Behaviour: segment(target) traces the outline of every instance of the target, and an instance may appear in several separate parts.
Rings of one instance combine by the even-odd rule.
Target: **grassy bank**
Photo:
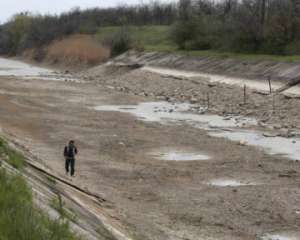
[[[179,50],[176,46],[171,40],[170,36],[171,32],[171,26],[153,26],[132,26],[126,27],[132,39],[133,45],[146,51],[153,51],[174,53],[189,56],[211,57],[224,58],[232,58],[244,60],[265,60],[285,62],[300,62],[300,55],[276,55],[254,54],[250,54],[229,52],[208,50],[202,51],[187,51]],[[103,27],[97,31],[96,37],[98,40],[103,41],[113,35],[120,30],[121,27],[113,26],[115,27]]]
[[[176,49],[175,50],[170,49],[165,51],[168,52],[175,53],[187,56],[211,57],[222,58],[231,58],[243,60],[247,60],[260,61],[264,60],[280,62],[300,62],[300,55],[276,55],[256,54],[237,53],[229,52],[215,51],[211,50],[201,51],[184,51]]]
[[[24,178],[20,176],[9,175],[4,169],[0,169],[0,240],[48,240],[78,240],[79,238],[74,235],[70,230],[67,222],[63,222],[59,220],[51,220],[45,213],[33,206],[32,193]],[[24,167],[24,157],[10,148],[6,142],[0,139],[0,150],[1,158],[5,158],[7,162],[12,164],[16,168],[20,169]]]
[[[22,170],[25,165],[25,159],[23,155],[17,152],[10,147],[9,146],[7,142],[0,138],[0,157],[11,165],[15,168],[19,170]]]
[[[133,43],[133,47],[141,48],[147,51],[166,51],[175,50],[176,48],[175,44],[171,41],[170,36],[170,26],[156,26],[150,25],[148,26],[131,26],[125,27],[126,31],[129,35]],[[122,27],[116,26],[111,27],[102,27],[97,31],[96,38],[100,41],[104,41],[112,36],[116,35],[117,31],[118,33]]]

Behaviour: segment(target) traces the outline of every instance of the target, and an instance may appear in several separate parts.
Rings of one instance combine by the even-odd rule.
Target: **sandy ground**
[[[233,113],[257,117],[260,123],[257,129],[266,129],[281,134],[297,134],[299,127],[299,100],[279,96],[275,98],[276,110],[272,109],[273,100],[268,96],[250,92],[245,106],[243,100],[243,90],[222,84],[212,85],[202,79],[185,80],[161,76],[157,74],[119,68],[97,69],[97,75],[88,75],[81,77],[86,83],[23,79],[12,77],[0,77],[0,125],[3,130],[10,133],[31,152],[40,158],[54,173],[64,176],[64,161],[62,157],[62,150],[68,139],[76,139],[80,153],[77,160],[77,170],[76,177],[69,180],[83,187],[100,194],[113,203],[114,211],[118,213],[117,219],[133,239],[177,240],[256,240],[268,233],[272,240],[272,235],[293,236],[287,239],[300,239],[300,163],[277,155],[269,155],[260,149],[243,144],[208,136],[205,130],[198,129],[184,123],[171,125],[142,121],[127,113],[95,111],[94,106],[115,104],[120,105],[133,105],[141,102],[161,100],[178,101],[188,101],[206,104],[208,91],[210,96],[210,112],[224,114]],[[198,161],[164,161],[158,159],[149,153],[173,149],[190,152],[202,152],[209,156],[210,160]],[[206,184],[211,181],[216,183],[223,178],[233,186],[217,186]],[[235,184],[234,180],[245,184]]]

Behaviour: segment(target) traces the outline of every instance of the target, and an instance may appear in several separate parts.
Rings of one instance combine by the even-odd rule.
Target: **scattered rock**
[[[289,178],[296,177],[296,176],[298,172],[294,170],[290,170],[285,173],[282,173],[278,175],[279,177],[284,178]]]
[[[149,96],[146,92],[142,92],[138,95],[140,96],[144,96],[145,97]]]
[[[263,135],[265,137],[276,137],[280,134],[276,133],[264,132]]]
[[[259,120],[258,125],[262,127],[266,127],[267,124],[262,121],[260,121]]]
[[[238,144],[241,146],[246,146],[247,144],[247,142],[242,140],[241,141],[240,140]]]
[[[218,85],[215,83],[210,83],[212,82],[208,83],[208,87],[212,88]]]
[[[166,97],[164,96],[156,96],[156,99],[159,100],[166,100]]]
[[[281,129],[280,134],[281,138],[282,137],[288,138],[295,137],[295,135],[291,130],[287,129]]]
[[[224,117],[223,120],[231,120],[233,118],[230,116],[226,116],[228,117]]]
[[[198,102],[198,99],[194,97],[191,97],[189,101],[190,101],[191,104],[194,104]]]
[[[283,178],[283,177],[287,178],[291,178],[292,176],[293,175],[285,174],[279,174],[278,176]]]
[[[273,124],[274,129],[281,129],[283,127],[279,124],[275,124],[274,126]]]

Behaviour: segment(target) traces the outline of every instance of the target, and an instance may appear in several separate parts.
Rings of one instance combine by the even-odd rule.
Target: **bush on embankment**
[[[110,49],[107,47],[105,47],[91,36],[85,35],[75,35],[64,39],[55,41],[50,44],[46,49],[46,54],[45,58],[50,61],[56,63],[60,62],[62,63],[75,65],[78,64],[84,64],[91,65],[96,64],[102,62],[106,60],[110,57]]]

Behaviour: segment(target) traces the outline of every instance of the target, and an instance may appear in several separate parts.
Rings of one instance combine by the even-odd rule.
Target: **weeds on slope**
[[[33,205],[32,193],[24,178],[20,176],[8,174],[4,169],[0,169],[0,240],[80,240],[77,236],[71,232],[67,221],[60,219],[54,220]],[[19,169],[24,167],[25,162],[22,154],[18,153],[11,149],[7,143],[0,139],[0,155],[1,157],[5,156],[7,162],[12,164],[15,167]]]
[[[21,170],[25,165],[25,160],[23,155],[17,152],[11,148],[9,147],[8,143],[4,140],[0,138],[0,157],[2,158],[15,168],[19,170]]]

